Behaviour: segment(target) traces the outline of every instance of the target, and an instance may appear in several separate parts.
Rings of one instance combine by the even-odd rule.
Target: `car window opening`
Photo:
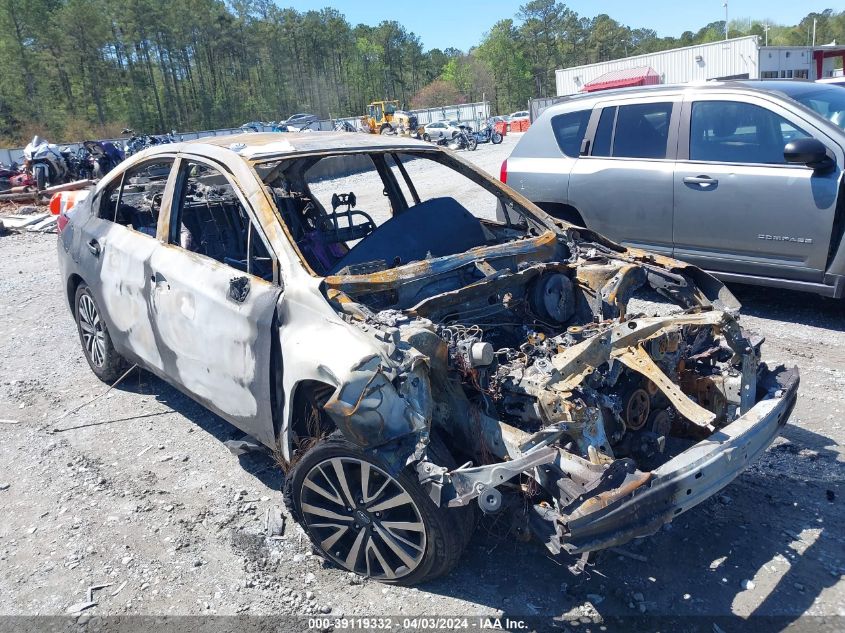
[[[367,154],[316,156],[284,161],[269,169],[261,167],[271,195],[300,253],[318,275],[341,274],[367,274],[422,260],[462,253],[472,248],[504,242],[542,232],[540,225],[531,226],[523,213],[509,200],[449,165],[425,155],[408,153],[373,153]],[[509,209],[504,213],[496,213],[503,204]]]
[[[168,159],[145,163],[128,171],[105,190],[100,201],[99,216],[136,231],[152,237],[156,236],[158,219],[164,191],[174,159]]]
[[[272,260],[266,247],[256,230],[233,187],[222,173],[212,167],[198,162],[186,161],[183,170],[182,188],[173,211],[175,221],[171,223],[170,243],[176,244],[185,249],[208,257],[244,272],[269,280],[273,278]]]

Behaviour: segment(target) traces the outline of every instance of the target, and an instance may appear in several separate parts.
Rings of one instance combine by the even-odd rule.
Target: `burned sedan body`
[[[738,303],[719,282],[699,270],[668,258],[619,246],[595,234],[552,219],[521,196],[445,150],[412,141],[329,133],[236,136],[151,149],[126,162],[60,222],[59,251],[62,273],[87,360],[100,379],[112,382],[132,361],[167,380],[279,454],[288,467],[284,501],[321,553],[344,569],[392,583],[413,584],[442,574],[454,565],[472,534],[476,512],[509,513],[515,527],[555,552],[579,557],[650,533],[724,487],[775,439],[796,401],[798,370],[768,367],[761,360],[761,342],[738,327]],[[679,306],[673,313],[650,316],[629,311],[629,300],[640,290],[658,293]]]

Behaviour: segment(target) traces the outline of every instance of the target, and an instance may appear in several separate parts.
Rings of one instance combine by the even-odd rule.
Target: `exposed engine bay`
[[[621,538],[576,532],[578,521],[647,487],[654,471],[736,420],[766,394],[773,395],[779,387],[761,378],[760,343],[743,334],[736,320],[737,303],[724,287],[692,267],[648,253],[617,247],[571,227],[557,235],[552,232],[506,244],[475,248],[459,256],[418,262],[393,271],[327,277],[327,295],[348,320],[386,343],[389,355],[401,363],[390,376],[375,359],[358,367],[362,374],[324,406],[344,433],[357,433],[361,443],[412,431],[425,438],[427,418],[431,430],[444,434],[469,462],[452,471],[426,460],[419,443],[409,458],[438,502],[460,507],[475,500],[485,513],[512,508],[553,552],[583,553],[652,532],[669,517],[634,528]],[[666,317],[628,313],[628,299],[641,287],[650,287],[684,309]],[[395,418],[378,414],[392,396],[417,414]]]

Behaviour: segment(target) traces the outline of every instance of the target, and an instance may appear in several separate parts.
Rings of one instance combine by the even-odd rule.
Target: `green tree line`
[[[425,50],[420,38],[396,21],[384,21],[375,26],[353,25],[336,9],[303,12],[261,0],[0,0],[0,145],[23,144],[36,133],[58,142],[118,135],[124,126],[148,133],[236,126],[250,120],[277,120],[295,112],[311,112],[326,117],[360,115],[371,100],[390,99],[421,107],[488,98],[499,113],[524,108],[528,98],[554,94],[554,69],[720,39],[724,34],[724,21],[676,37],[658,37],[653,30],[628,27],[603,14],[590,19],[553,0],[533,0],[522,6],[514,17],[497,22],[477,46],[465,52],[453,48]],[[845,41],[845,12],[827,11],[806,16],[797,26],[769,25],[769,44],[805,44],[813,17],[817,19],[816,42]],[[730,35],[763,34],[763,22],[750,20],[730,23]]]
[[[312,112],[326,117],[361,114],[365,105],[374,99],[395,98],[407,103],[418,90],[440,76],[447,54],[438,50],[425,51],[419,38],[394,21],[385,21],[376,26],[352,25],[335,9],[303,12],[280,7],[268,0],[178,0],[0,0],[0,143],[22,143],[37,132],[57,141],[119,134],[123,126],[150,132],[236,126],[251,120],[275,120],[295,112]]]

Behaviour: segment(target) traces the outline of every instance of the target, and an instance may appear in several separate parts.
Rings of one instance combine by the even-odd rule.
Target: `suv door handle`
[[[718,180],[707,176],[698,176],[696,177],[684,177],[683,180],[684,183],[690,185],[699,185],[700,188],[709,188],[710,186],[714,186],[718,184]]]
[[[101,252],[101,248],[97,240],[92,238],[87,244],[89,250],[95,257],[99,257]]]

